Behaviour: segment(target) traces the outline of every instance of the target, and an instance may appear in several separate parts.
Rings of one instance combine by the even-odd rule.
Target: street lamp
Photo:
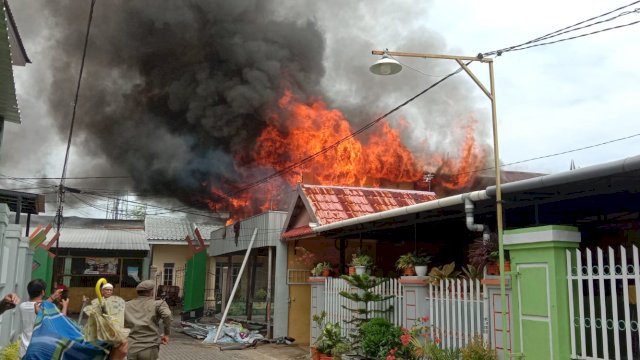
[[[496,216],[499,247],[500,289],[502,312],[502,325],[504,330],[507,323],[506,312],[506,292],[504,266],[503,221],[503,213],[501,183],[501,173],[499,161],[499,151],[495,91],[493,63],[493,58],[486,58],[480,55],[475,57],[421,53],[395,52],[377,50],[373,50],[372,55],[382,55],[382,58],[370,67],[371,72],[378,75],[392,75],[401,71],[402,65],[392,57],[397,56],[422,58],[455,60],[458,64],[471,78],[490,100],[492,113],[493,139],[495,179],[496,185]],[[467,64],[474,61],[489,64],[490,89],[488,90],[467,66]],[[508,342],[507,332],[503,330],[503,348],[505,351],[505,359]]]

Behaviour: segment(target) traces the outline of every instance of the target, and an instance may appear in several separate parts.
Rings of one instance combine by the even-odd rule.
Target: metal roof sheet
[[[7,13],[5,8],[6,2],[3,1],[2,6],[0,6],[0,95],[0,122],[1,120],[17,123],[21,123],[20,114],[17,100],[13,73],[12,64],[12,51],[19,51],[16,49],[11,49],[9,34],[9,28],[10,24],[7,17]]]
[[[340,221],[389,210],[434,200],[438,199],[434,192],[406,190],[353,187],[323,186],[302,184],[299,188],[311,207],[320,226]]]
[[[198,227],[203,238],[208,241],[212,232],[223,227],[222,225],[200,224],[191,222],[187,219],[183,218],[155,216],[145,216],[145,230],[148,239],[151,244],[184,242],[186,236],[189,235],[193,238],[193,228]]]
[[[60,230],[59,248],[88,249],[115,250],[139,250],[148,251],[149,247],[144,230],[140,229],[94,229],[64,228]],[[50,232],[49,237],[54,236]]]

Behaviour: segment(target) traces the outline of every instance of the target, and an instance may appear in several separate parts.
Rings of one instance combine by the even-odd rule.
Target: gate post
[[[310,324],[311,324],[310,335],[310,344],[314,344],[318,336],[321,329],[318,329],[316,324],[313,320],[313,315],[320,315],[320,313],[326,309],[325,304],[325,293],[326,277],[312,277],[307,280],[310,284],[311,295],[311,299],[310,314],[311,319]]]
[[[504,247],[510,252],[513,286],[514,355],[531,359],[570,359],[569,311],[566,260],[566,249],[577,248],[581,239],[580,232],[576,227],[553,225],[504,231]]]
[[[416,276],[406,277],[403,276],[399,281],[402,286],[403,299],[402,320],[402,324],[397,324],[409,329],[420,317],[429,316],[431,322],[431,318],[432,314],[429,313],[429,305],[427,302],[427,277],[420,277]],[[429,299],[428,301],[433,301],[433,299]]]

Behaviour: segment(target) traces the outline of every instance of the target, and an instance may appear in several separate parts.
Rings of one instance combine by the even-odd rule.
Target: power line
[[[63,167],[59,185],[57,200],[57,209],[55,219],[56,230],[58,234],[62,226],[63,218],[63,213],[65,190],[65,179],[67,171],[74,126],[76,117],[77,107],[80,89],[85,63],[88,43],[96,0],[91,0],[89,15],[87,25],[82,54],[80,69],[74,98],[72,115]],[[58,255],[59,243],[59,236],[56,241],[56,247],[55,254]]]
[[[523,46],[546,40],[564,34],[582,29],[602,23],[614,20],[619,17],[639,11],[637,10],[622,13],[612,18],[605,20],[580,27],[579,26],[600,18],[611,14],[636,4],[640,3],[640,1],[635,1],[629,4],[607,12],[560,29],[539,37],[520,44],[488,52],[481,54],[484,56],[498,55],[499,56],[506,52],[525,49],[534,46],[529,46],[522,48]],[[592,35],[596,33],[620,27],[614,27],[607,29],[598,31],[580,36],[570,38],[561,41],[569,40],[589,35]],[[536,45],[539,46],[559,42],[559,41]]]

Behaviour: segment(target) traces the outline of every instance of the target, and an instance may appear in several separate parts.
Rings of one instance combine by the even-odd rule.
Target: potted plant
[[[319,262],[321,263],[317,263],[311,271],[312,276],[318,277],[321,276],[326,277],[330,276],[331,269],[332,265],[328,262]]]
[[[426,276],[427,272],[427,266],[430,262],[431,256],[428,256],[424,254],[419,254],[415,256],[414,261],[414,265],[417,277],[418,276]]]
[[[403,276],[415,276],[416,272],[415,273],[415,268],[416,256],[412,253],[407,253],[400,256],[397,260],[395,264],[396,265],[396,269],[402,272]]]
[[[433,267],[429,273],[430,279],[431,284],[439,284],[441,280],[450,279],[457,279],[460,275],[460,271],[455,271],[455,261],[450,263],[439,267]]]
[[[353,253],[351,265],[355,267],[356,275],[360,275],[364,274],[367,268],[372,266],[373,262],[372,257],[368,255],[360,252]]]
[[[492,233],[487,240],[482,237],[476,238],[470,246],[468,254],[469,263],[475,267],[478,271],[482,272],[486,267],[488,275],[499,275],[499,264],[498,266],[499,248],[498,239],[495,233]],[[508,256],[508,253],[505,253],[505,272],[510,272],[510,264]]]
[[[313,320],[317,325],[320,332],[315,342],[311,348],[312,359],[325,360],[329,360],[333,359],[340,360],[342,356],[352,349],[346,340],[342,335],[342,330],[339,323],[335,323],[325,322],[326,313],[324,311],[318,315],[314,315]]]

